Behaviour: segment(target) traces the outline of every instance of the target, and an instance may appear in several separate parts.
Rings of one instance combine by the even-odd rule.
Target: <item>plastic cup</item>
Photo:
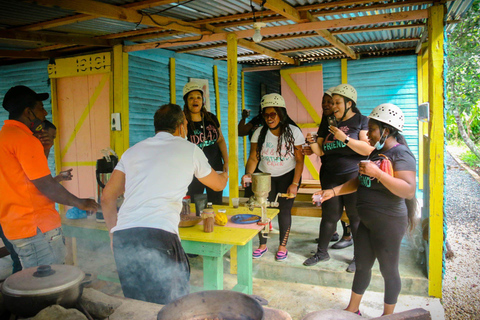
[[[252,179],[249,177],[245,177],[244,179],[245,187],[249,187],[251,185]]]
[[[321,206],[323,196],[322,198],[322,195],[316,194],[318,195],[313,195],[312,197],[314,202],[317,207]]]
[[[238,208],[239,206],[239,198],[232,198],[232,204],[233,208]]]

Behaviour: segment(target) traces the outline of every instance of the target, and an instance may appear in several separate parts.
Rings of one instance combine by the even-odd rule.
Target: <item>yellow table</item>
[[[259,232],[258,228],[252,229],[245,225],[236,225],[231,227],[215,225],[213,233],[204,233],[202,224],[187,228],[179,228],[179,234],[182,241],[182,245],[186,253],[203,255],[204,287],[205,290],[223,290],[223,257],[229,250],[231,253],[231,273],[237,273],[237,284],[233,290],[249,294],[252,294],[252,240]],[[108,231],[104,223],[98,223],[92,218],[86,219],[74,220],[66,219],[62,214],[62,225],[65,235],[72,238],[71,250],[74,264],[76,260],[75,247],[76,238],[84,238],[105,241],[110,241]],[[252,211],[245,207],[234,208],[226,206],[214,206],[214,210],[225,209],[228,216],[239,214],[254,214],[261,215],[261,208],[256,208]],[[278,213],[279,209],[269,208],[266,215],[272,220]],[[250,227],[256,227],[252,223]]]

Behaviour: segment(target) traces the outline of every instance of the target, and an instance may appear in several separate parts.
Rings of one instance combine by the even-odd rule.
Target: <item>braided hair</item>
[[[283,156],[285,157],[289,154],[294,155],[295,146],[294,144],[295,140],[291,129],[289,125],[291,120],[287,114],[286,109],[282,107],[273,107],[277,113],[280,119],[280,123],[278,125],[279,130],[280,128],[280,133],[278,137],[277,147],[277,151],[278,157],[282,157],[281,151],[282,147],[282,144],[285,144],[286,150]],[[268,125],[264,124],[261,129],[258,140],[257,144],[257,148],[256,152],[257,158],[260,162],[262,148],[265,141],[266,134],[269,129]]]

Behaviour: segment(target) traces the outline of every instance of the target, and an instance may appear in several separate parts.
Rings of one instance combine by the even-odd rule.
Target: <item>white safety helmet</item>
[[[328,89],[323,93],[325,94],[331,97],[332,97],[333,93],[333,92],[336,87],[332,87]]]
[[[357,93],[356,89],[352,86],[348,84],[341,84],[334,88],[334,89],[332,93],[333,96],[335,94],[340,95],[349,99],[356,103],[357,103]]]
[[[203,98],[205,96],[202,84],[192,81],[193,82],[189,82],[184,86],[183,91],[183,97],[185,101],[186,99],[186,97],[190,92],[195,91],[200,91],[202,95]]]
[[[404,115],[401,109],[397,106],[393,104],[389,103],[385,103],[379,105],[373,109],[368,117],[370,118],[389,125],[395,128],[400,131],[403,131],[404,121]]]
[[[263,96],[261,100],[261,109],[263,110],[264,108],[271,107],[279,107],[286,108],[286,104],[284,99],[280,94],[276,93],[271,93]]]

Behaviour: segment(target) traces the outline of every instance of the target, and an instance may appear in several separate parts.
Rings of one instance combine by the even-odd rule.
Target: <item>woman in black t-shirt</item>
[[[189,82],[184,86],[183,93],[183,98],[185,103],[184,110],[185,116],[188,122],[188,132],[187,136],[189,141],[195,144],[202,149],[212,168],[217,171],[228,172],[228,155],[226,143],[220,128],[220,124],[216,116],[206,110],[205,105],[204,90],[201,84],[194,82]],[[193,202],[195,194],[202,194],[206,188],[208,201],[214,204],[222,204],[223,191],[216,192],[205,186],[197,179],[194,176],[192,182],[189,187],[187,194],[191,197]]]
[[[378,259],[385,286],[384,306],[383,315],[393,314],[401,287],[401,281],[398,268],[400,244],[409,224],[412,230],[416,207],[415,193],[416,189],[416,164],[415,159],[408,147],[404,138],[399,132],[403,129],[404,119],[403,113],[397,106],[388,103],[379,105],[370,113],[368,127],[368,136],[370,144],[376,148],[369,156],[369,160],[363,161],[359,164],[359,176],[339,186],[317,192],[325,201],[335,197],[356,192],[358,213],[361,220],[355,238],[355,253],[357,269],[354,278],[350,302],[346,310],[359,314],[359,306],[363,295],[370,282],[372,265]]]
[[[321,157],[322,163],[320,170],[320,178],[322,189],[330,189],[343,183],[357,176],[359,161],[365,158],[373,149],[368,143],[366,134],[368,127],[368,118],[360,114],[356,106],[357,94],[353,86],[346,84],[341,84],[332,91],[333,107],[333,118],[327,127],[320,126],[317,142],[310,145],[313,152]],[[336,229],[337,224],[341,217],[344,207],[349,219],[354,241],[359,222],[356,206],[356,194],[351,194],[322,202],[322,217],[320,225],[319,240],[316,254],[304,261],[304,265],[312,266],[321,261],[329,261],[328,247],[330,240]],[[354,272],[355,268],[355,259],[348,266],[347,271]]]

